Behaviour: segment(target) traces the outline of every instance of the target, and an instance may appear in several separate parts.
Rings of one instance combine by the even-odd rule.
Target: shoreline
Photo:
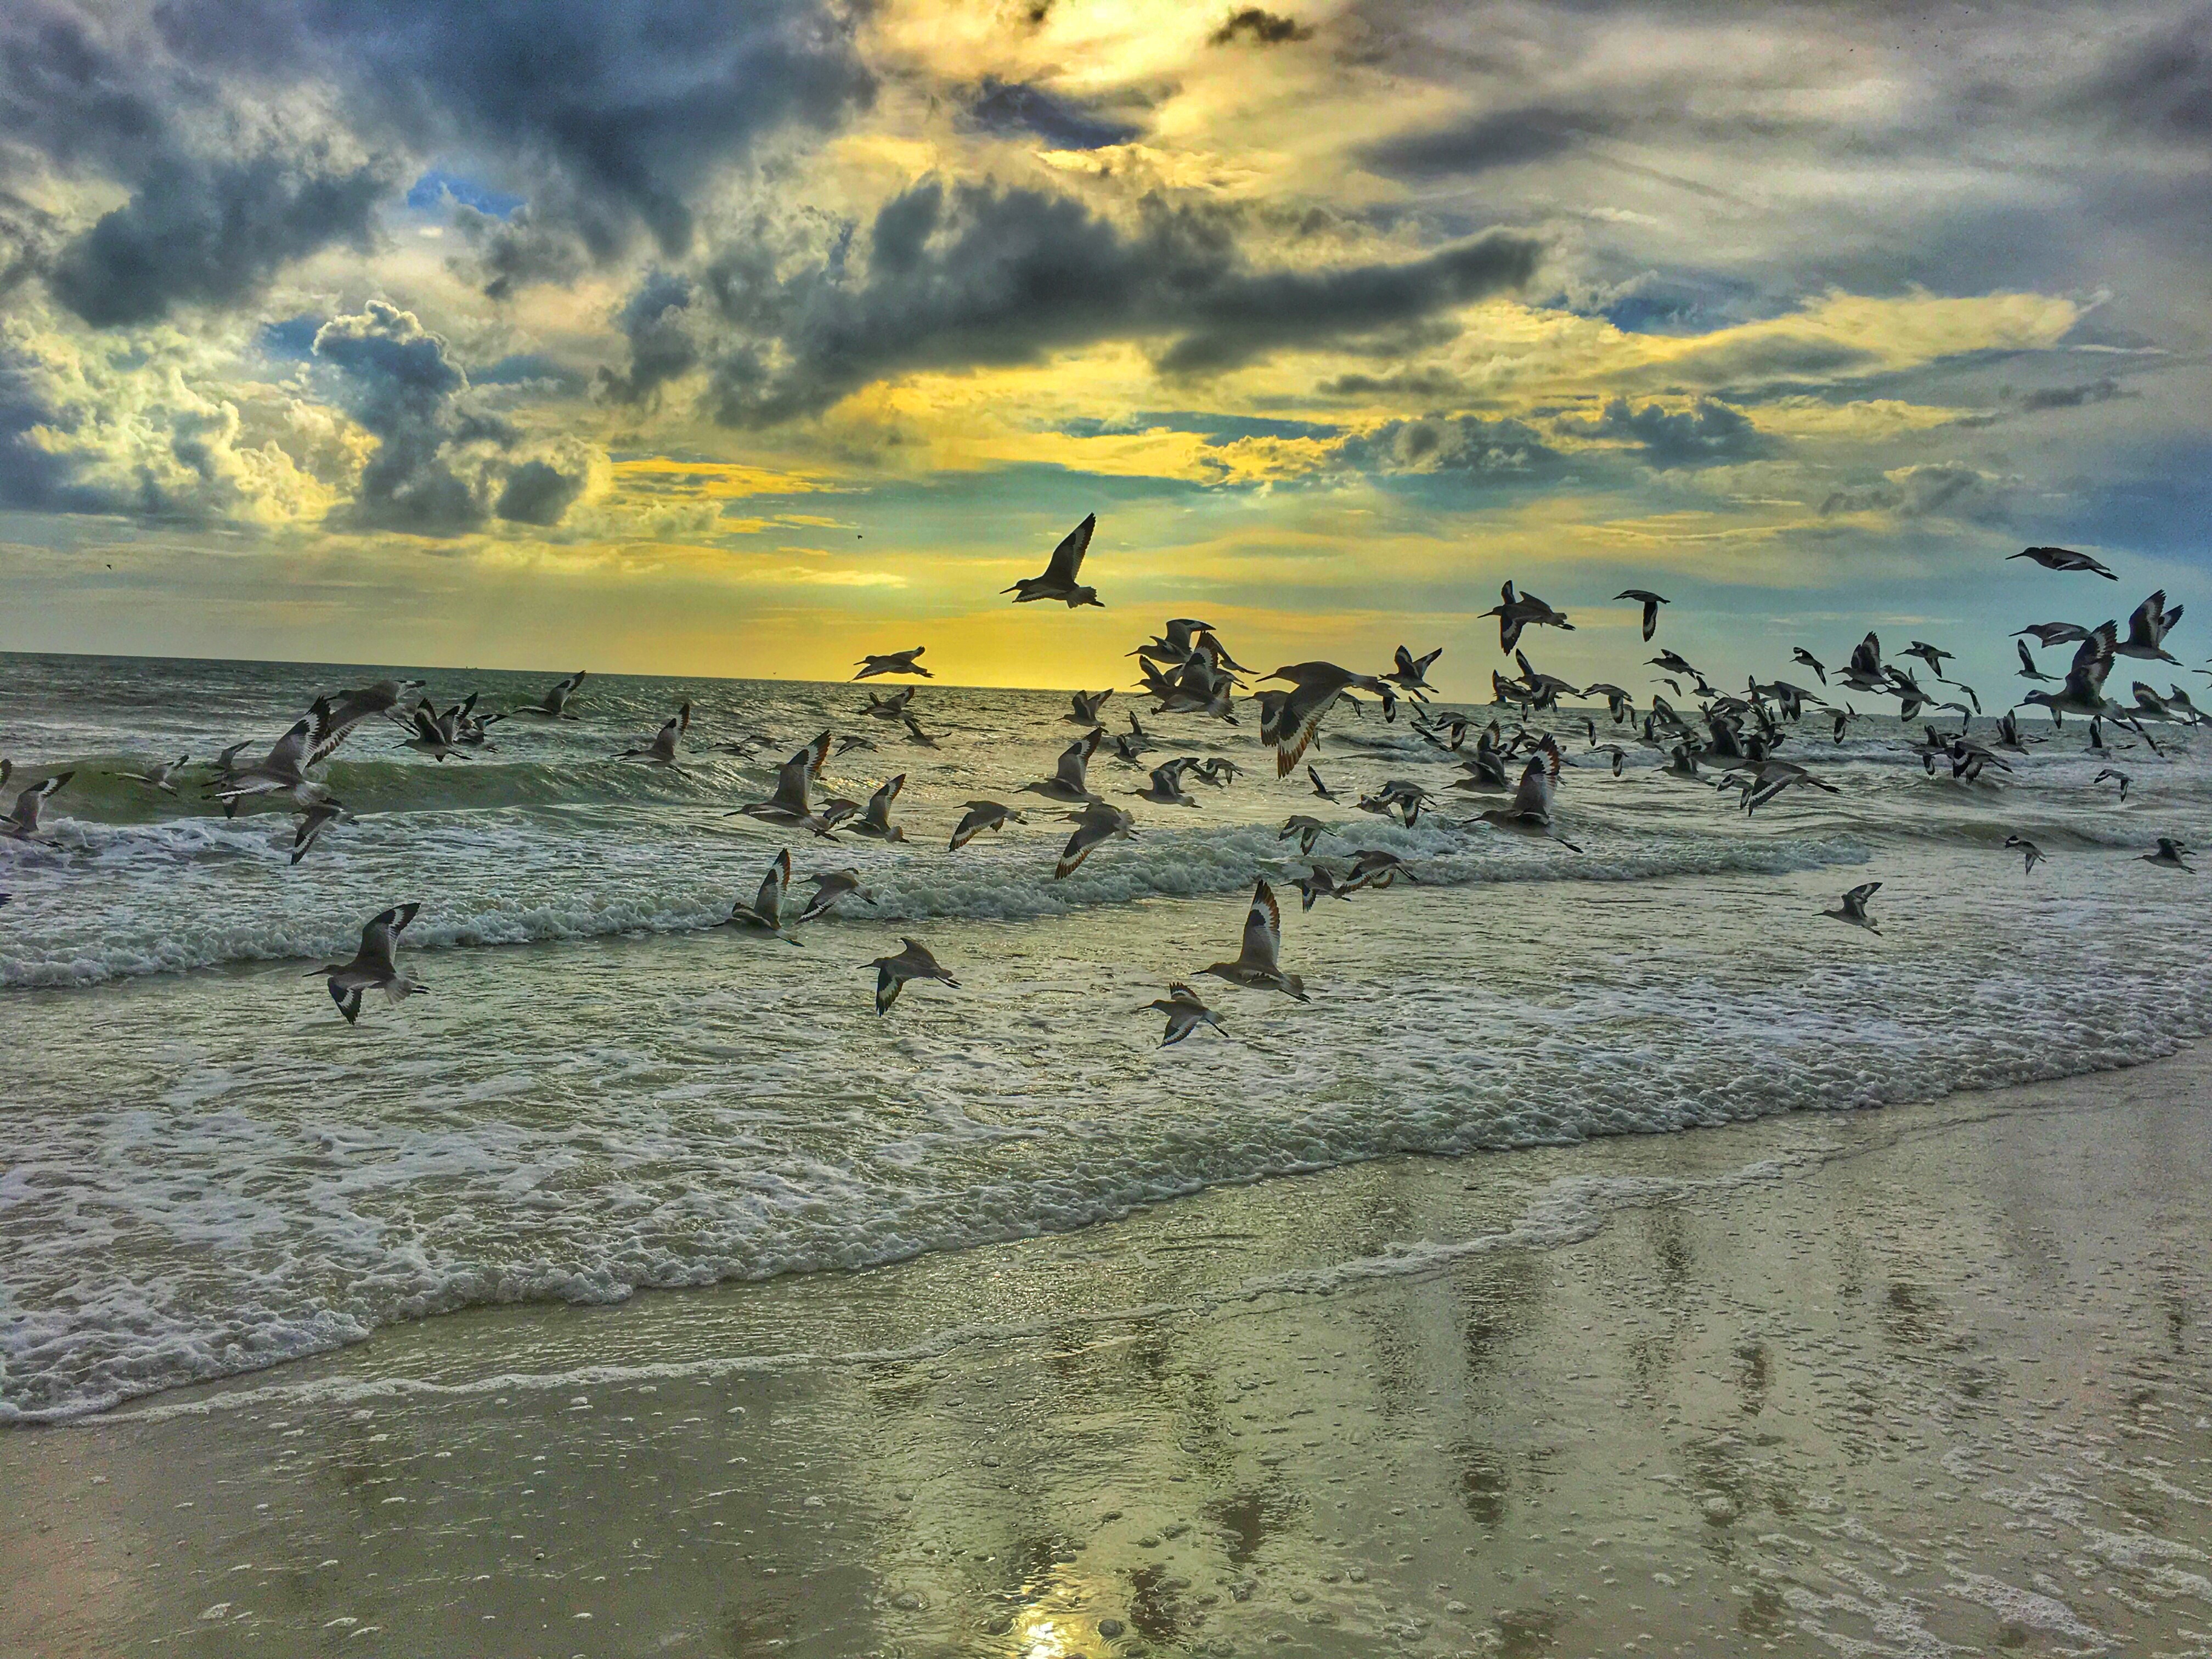
[[[0,1522],[0,1655],[222,1650],[438,1652],[726,1652],[774,1640],[795,1652],[1168,1653],[1262,1650],[1527,1653],[1767,1642],[1802,1650],[1933,1652],[1919,1642],[2100,1652],[2212,1615],[2212,1493],[2191,1477],[2212,1450],[2212,1374],[2191,1334],[2212,1311],[2203,1204],[2187,1177],[2212,1139],[2194,1104],[2212,1070],[2203,1048],[2134,1068],[1873,1111],[1786,1114],[1705,1135],[1635,1135],[1456,1159],[1405,1156],[1202,1192],[1092,1226],[860,1270],[720,1285],[599,1307],[494,1305],[382,1330],[362,1345],[0,1441],[0,1479],[20,1500]]]

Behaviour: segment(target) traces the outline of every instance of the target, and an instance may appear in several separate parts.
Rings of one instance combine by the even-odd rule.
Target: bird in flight
[[[1094,587],[1079,584],[1076,580],[1095,531],[1097,521],[1095,513],[1087,517],[1055,547],[1045,572],[1039,577],[1021,579],[1002,592],[1015,593],[1017,604],[1050,599],[1062,599],[1070,609],[1090,605],[1103,607]]]

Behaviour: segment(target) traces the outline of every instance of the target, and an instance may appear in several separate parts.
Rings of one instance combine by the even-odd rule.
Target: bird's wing
[[[791,880],[791,860],[788,848],[781,849],[770,865],[760,885],[755,907],[756,914],[773,927],[780,922],[783,909],[785,895]]]
[[[2118,640],[2117,623],[2108,620],[2089,633],[2078,647],[2067,677],[2069,689],[2093,697],[2100,694],[2113,662]]]
[[[1881,881],[1874,881],[1859,885],[1849,890],[1844,896],[1846,902],[1862,907],[1883,885]]]
[[[1055,547],[1044,575],[1048,581],[1066,585],[1074,584],[1096,528],[1096,516],[1090,514]]]
[[[1265,879],[1256,882],[1243,930],[1241,960],[1248,964],[1273,968],[1279,963],[1281,927],[1279,905]]]

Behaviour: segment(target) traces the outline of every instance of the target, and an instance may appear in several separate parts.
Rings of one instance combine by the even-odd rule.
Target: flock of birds
[[[1960,725],[1911,744],[1926,767],[1971,782],[2033,744],[2010,708],[1996,719],[1988,743],[1972,734],[1981,697],[1943,671],[1955,653],[1916,640],[1903,654],[1926,668],[1936,687],[1891,660],[1870,631],[1837,673],[1801,646],[1791,653],[1821,689],[1752,678],[1741,695],[1721,691],[1676,651],[1662,648],[1646,665],[1696,713],[1686,715],[1655,690],[1641,710],[1629,690],[1607,683],[1578,687],[1534,669],[1520,644],[1530,628],[1574,629],[1567,615],[1508,581],[1491,611],[1518,676],[1492,671],[1493,703],[1522,716],[1516,730],[1431,710],[1428,671],[1442,653],[1398,648],[1390,671],[1360,673],[1324,660],[1289,664],[1250,682],[1209,623],[1177,617],[1133,652],[1155,715],[1201,716],[1237,726],[1237,696],[1258,707],[1260,738],[1282,780],[1297,769],[1331,713],[1370,696],[1462,770],[1449,789],[1504,799],[1460,822],[1582,851],[1553,822],[1564,757],[1556,734],[1530,730],[1527,715],[1558,711],[1561,698],[1603,699],[1611,727],[1664,757],[1664,772],[1733,791],[1747,815],[1797,787],[1838,793],[1804,766],[1777,754],[1813,709],[1821,709],[1838,744],[1859,713],[1824,695],[1835,688],[1896,699],[1901,720],[1955,710]],[[241,741],[210,762],[205,793],[231,814],[246,802],[282,798],[297,816],[289,860],[296,866],[348,810],[316,775],[350,737],[374,721],[400,727],[405,746],[437,762],[467,759],[505,720],[575,720],[581,671],[556,682],[537,703],[480,713],[476,695],[442,710],[423,696],[424,682],[392,680],[320,697],[257,760]],[[2178,684],[2164,696],[2137,681],[2128,705],[2104,694],[2118,656],[2176,664],[2163,642],[2183,613],[2157,592],[2135,611],[2123,640],[2117,624],[2033,623],[2016,634],[2025,702],[2088,720],[2090,753],[2108,757],[2106,726],[2124,727],[2161,754],[2148,724],[2212,725]],[[1049,776],[1021,785],[1074,825],[1054,868],[1064,878],[1106,842],[1136,834],[1136,818],[1094,789],[1089,769],[1100,750],[1148,776],[1130,795],[1159,807],[1195,807],[1188,781],[1226,787],[1241,772],[1228,758],[1184,754],[1146,768],[1144,757],[1161,747],[1132,710],[1127,732],[1110,734],[1101,717],[1112,690],[1073,694],[1065,720],[1081,729]],[[840,834],[903,843],[894,811],[907,775],[891,776],[864,803],[816,793],[826,761],[873,742],[825,730],[782,763],[769,795],[732,810],[765,825],[834,842]],[[793,928],[827,915],[848,895],[872,902],[854,869],[812,874],[812,893],[794,902],[789,848],[772,859],[754,896],[735,902],[723,925],[799,945]],[[353,959],[314,969],[349,1024],[371,989],[395,1002],[422,988],[398,963],[400,940],[421,908],[411,902],[384,909],[365,924]],[[1337,824],[1297,813],[1279,832],[1311,866],[1294,880],[1304,906],[1419,878],[1396,854],[1357,849],[1340,874],[1314,857],[1319,837],[1341,834]],[[1237,956],[1199,970],[1232,985],[1308,1000],[1302,977],[1281,966],[1282,911],[1267,879],[1255,879]],[[1097,525],[1092,514],[1058,544],[1044,573],[1006,588],[1017,604],[1057,599],[1071,609],[1103,603],[1078,577]],[[958,981],[920,939],[902,937],[899,952],[874,958],[876,1012],[888,1012],[909,981]],[[1164,1046],[1221,1021],[1188,981],[1136,1012],[1164,1015]],[[611,757],[680,771],[692,708],[687,701],[647,740]],[[1416,782],[1394,778],[1353,805],[1410,828],[1439,798]],[[64,770],[20,792],[0,830],[17,841],[37,841],[46,806],[76,775]],[[914,712],[911,684],[887,696],[872,690],[860,714],[902,728],[915,746],[938,746]],[[997,799],[970,799],[950,838],[952,852],[1026,814]],[[920,647],[863,657],[853,678],[933,678]],[[2050,570],[2118,578],[2095,558],[2068,549],[2033,546],[2017,555]],[[1879,933],[1868,907],[1881,882],[1855,886],[1824,916]],[[189,756],[116,776],[176,797]],[[1627,750],[1601,738],[1594,710],[1581,716],[1591,757],[1620,776]],[[1614,597],[1641,606],[1642,638],[1652,641],[1668,598],[1631,588]],[[2077,648],[2063,678],[2041,672],[2026,640]],[[2145,862],[2191,873],[2187,847],[2163,836]],[[2024,836],[2005,841],[2031,873],[2045,854]],[[1321,800],[1342,799],[1310,763],[1305,778]],[[772,739],[758,735],[724,749],[749,757]],[[2129,776],[2109,767],[2095,781],[2128,791]],[[0,758],[0,788],[15,769]]]

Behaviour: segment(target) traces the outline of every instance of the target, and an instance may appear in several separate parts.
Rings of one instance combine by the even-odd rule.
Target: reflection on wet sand
[[[1375,1165],[1206,1195],[1111,1225],[848,1276],[654,1297],[620,1309],[482,1311],[387,1332],[362,1349],[95,1425],[0,1437],[0,1654],[279,1653],[922,1656],[1547,1655],[1824,1650],[1874,1659],[1960,1650],[2179,1650],[2212,1615],[2212,1375],[2192,1340],[2209,1290],[2204,1200],[2190,1176],[2212,1146],[2191,1093],[2212,1068],[2191,1059],[2135,1075],[2122,1111],[2061,1085],[2008,1099],[1472,1159]],[[1465,1246],[1425,1267],[1414,1246]]]

